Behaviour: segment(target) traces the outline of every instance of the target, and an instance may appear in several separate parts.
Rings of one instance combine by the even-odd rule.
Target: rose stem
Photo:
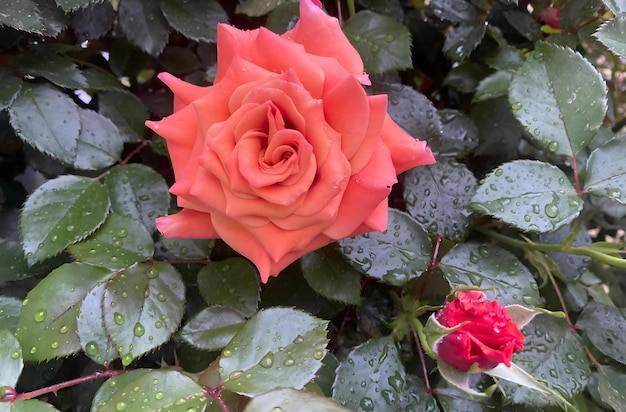
[[[202,387],[204,392],[210,397],[217,401],[223,412],[230,412],[230,410],[226,404],[221,396],[220,392],[221,394],[222,385],[219,385],[219,386],[215,388],[211,388],[203,385]]]
[[[422,371],[424,376],[424,380],[428,394],[433,395],[433,391],[430,385],[428,374],[426,367],[425,360],[424,356],[419,337],[415,328],[411,326],[411,330],[416,344],[418,354],[422,368]]]

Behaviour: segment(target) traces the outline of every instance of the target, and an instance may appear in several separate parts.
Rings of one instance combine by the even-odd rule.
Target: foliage
[[[625,2],[621,0],[537,0],[323,1],[328,14],[340,16],[346,35],[361,54],[375,93],[389,94],[389,115],[410,134],[429,143],[439,163],[405,172],[392,192],[388,231],[346,239],[309,254],[262,285],[254,268],[220,240],[165,239],[156,232],[155,219],[173,209],[168,189],[174,180],[163,140],[145,129],[143,121],[171,114],[171,97],[155,75],[164,70],[198,85],[210,85],[215,73],[217,24],[224,21],[245,29],[263,25],[284,32],[295,20],[298,2],[288,0],[234,2],[223,0],[7,0],[0,5],[0,389],[0,411],[121,411],[125,410],[238,411],[323,410],[338,411],[624,410],[626,387],[626,177]],[[426,322],[455,289],[481,289],[501,304],[541,311],[523,330],[526,349],[513,357],[515,368],[465,375],[437,362],[428,344],[445,332]]]

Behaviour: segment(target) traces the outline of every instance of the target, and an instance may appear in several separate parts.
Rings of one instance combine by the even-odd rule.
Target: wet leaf
[[[484,289],[488,295],[492,293],[488,289],[493,288],[495,293],[489,299],[496,299],[501,305],[518,304],[532,307],[541,305],[541,299],[538,292],[538,287],[532,275],[528,270],[516,257],[506,250],[497,246],[475,242],[457,244],[442,258],[439,266],[443,272],[446,279],[452,288],[461,287],[473,287]]]
[[[180,275],[171,265],[160,262],[149,264],[139,263],[117,273],[107,284],[103,302],[105,328],[120,353],[123,366],[129,365],[133,359],[156,348],[167,341],[175,330],[179,327],[184,312],[185,294],[185,287]]]
[[[169,35],[169,25],[162,13],[158,2],[150,0],[121,0],[119,7],[119,23],[123,32],[130,42],[149,54],[155,56],[161,53],[167,43]]]
[[[345,35],[360,55],[363,61],[366,72],[372,74],[384,73],[388,71],[404,69],[412,67],[410,46],[411,42],[410,34],[406,27],[391,17],[375,13],[368,10],[362,10],[350,18],[342,27]]]
[[[204,309],[195,315],[185,324],[180,333],[180,338],[193,347],[208,351],[215,351],[223,349],[243,326],[246,320],[243,314],[234,308],[219,306],[214,306]]]
[[[215,244],[215,239],[206,240],[204,239],[187,239],[167,238],[159,235],[159,241],[164,249],[171,254],[178,258],[187,259],[197,259],[204,260],[208,259],[211,252]]]
[[[36,47],[25,53],[20,54],[15,63],[19,70],[26,74],[36,77],[42,77],[63,88],[79,89],[86,86],[85,79],[76,64],[70,58],[53,52],[44,47]]]
[[[109,199],[105,189],[97,180],[73,175],[65,175],[49,181],[40,186],[27,200],[22,210],[19,223],[24,252],[27,260],[31,265],[60,253],[64,248],[85,238],[102,224],[109,210]]]
[[[0,329],[0,364],[2,364],[2,368],[0,368],[0,386],[4,386],[15,387],[23,368],[22,350],[18,341],[8,329]]]
[[[584,309],[576,322],[576,326],[585,332],[586,336],[599,351],[623,364],[626,364],[626,309],[622,308],[617,308],[595,302],[590,302]]]
[[[626,155],[626,134],[620,134],[592,151],[587,161],[584,185],[584,190],[597,196],[602,197],[608,197],[614,199],[623,204],[626,204],[626,168],[621,159]],[[611,164],[611,168],[606,166]]]
[[[350,265],[337,249],[336,245],[331,245],[309,253],[301,258],[303,275],[311,288],[321,295],[329,299],[351,304],[360,304],[361,275],[354,267]]]
[[[55,0],[57,5],[66,12],[71,12],[88,6],[92,4],[101,2],[103,0]]]
[[[283,0],[246,0],[243,4],[239,4],[236,9],[236,12],[250,16],[255,17],[263,16],[274,10],[274,9],[287,1]]]
[[[0,403],[0,412],[58,412],[60,411],[48,403],[33,399],[29,400],[19,400],[15,402],[11,403]]]
[[[0,265],[3,269],[0,273],[0,282],[6,282],[20,279],[29,275],[30,274],[29,267],[24,255],[21,244],[16,241],[6,240],[0,244]]]
[[[107,118],[94,111],[84,109],[79,111],[81,127],[79,138],[77,142],[76,157],[73,163],[74,167],[84,170],[97,170],[111,165],[119,160],[123,149],[123,142],[115,125]]]
[[[123,269],[137,262],[141,262],[151,258],[154,252],[154,244],[150,235],[142,224],[131,217],[110,213],[100,228],[86,239],[78,243],[69,246],[68,251],[79,261],[113,269]]]
[[[444,53],[450,58],[454,60],[461,61],[469,57],[474,50],[481,42],[485,34],[487,26],[483,20],[479,20],[475,22],[464,23],[452,28],[449,34],[446,38],[443,49]]]
[[[251,402],[247,404],[243,412],[289,411],[294,410],[301,410],[304,404],[311,411],[315,410],[329,412],[347,412],[351,410],[341,406],[327,398],[308,391],[300,391],[288,388],[273,390],[253,398]]]
[[[334,401],[354,411],[369,411],[402,410],[410,406],[414,406],[421,410],[437,410],[435,399],[425,392],[425,387],[417,384],[407,376],[396,344],[390,337],[382,337],[370,340],[352,349],[345,359],[337,368],[332,397]]]
[[[23,304],[16,332],[16,336],[24,349],[24,359],[28,361],[42,361],[70,355],[79,351],[81,347],[77,333],[77,315],[82,301],[94,288],[111,277],[112,273],[107,269],[80,263],[70,263],[61,266],[53,271],[35,286],[28,294]]]
[[[173,28],[177,30],[190,39],[198,41],[217,42],[217,27],[218,23],[228,23],[228,17],[226,13],[218,2],[214,0],[165,0],[160,2],[161,9],[165,17]]]
[[[543,162],[528,160],[516,160],[502,165],[488,174],[477,189],[469,205],[472,209],[483,214],[490,215],[525,231],[536,232],[545,232],[559,229],[576,218],[582,209],[583,201],[577,194],[568,177],[557,167]]]
[[[7,296],[0,296],[0,329],[5,329],[14,332],[17,327],[19,316],[21,309],[22,305],[22,301],[18,298]]]
[[[440,19],[449,21],[453,23],[461,23],[469,21],[474,21],[478,15],[478,11],[475,6],[468,2],[461,2],[454,0],[434,0],[430,2],[429,7],[431,12]]]
[[[592,259],[586,256],[581,256],[560,252],[549,252],[547,254],[558,266],[562,274],[568,279],[574,281],[580,278],[584,273]],[[556,231],[552,232],[543,233],[538,236],[541,243],[556,244],[561,244],[565,243],[571,233],[570,228],[566,226]],[[573,247],[586,246],[591,245],[591,237],[586,229],[582,228],[574,238],[571,244]]]
[[[626,374],[620,371],[616,368],[610,365],[602,365],[599,371],[600,373],[598,388],[602,401],[614,408],[616,412],[622,412],[626,411]]]
[[[561,47],[548,43],[538,42],[534,51],[529,54],[526,61],[514,75],[511,81],[509,96],[509,102],[514,115],[527,131],[530,138],[550,152],[562,155],[572,156],[588,145],[602,124],[607,108],[607,89],[601,76],[593,66],[579,54],[570,49]]]
[[[432,235],[440,235],[445,238],[459,241],[465,238],[469,224],[469,217],[471,213],[467,206],[473,195],[476,185],[476,179],[466,166],[453,160],[441,160],[437,164],[411,169],[406,174],[403,194],[408,213],[412,216]],[[450,184],[453,179],[455,184]]]
[[[170,370],[136,370],[129,373],[115,377],[104,383],[96,394],[92,405],[91,412],[112,412],[141,410],[181,412],[192,410],[204,410],[207,400],[202,387],[188,376],[178,371]]]
[[[258,276],[256,271],[248,261],[242,258],[231,258],[223,261],[212,263],[203,267],[198,274],[198,287],[201,295],[208,306],[217,305],[235,308],[247,317],[252,316],[256,312],[260,296],[260,288]]]
[[[219,361],[220,377],[225,389],[248,396],[256,395],[280,387],[288,387],[300,389],[315,376],[316,371],[323,365],[321,361],[326,354],[327,335],[327,322],[294,309],[274,307],[259,312],[248,321],[223,350]]]
[[[566,398],[570,398],[579,393],[586,387],[590,374],[589,361],[584,351],[583,345],[579,336],[570,330],[566,320],[549,315],[543,314],[537,316],[521,330],[526,338],[524,345],[525,350],[514,355],[513,362],[523,369],[540,382]],[[551,396],[513,384],[504,380],[500,380],[501,389],[512,403],[522,403],[530,407],[545,407],[549,402],[553,402]]]
[[[12,71],[6,68],[0,67],[0,110],[4,110],[10,106],[18,94],[22,86],[22,80],[18,77],[14,75]]]
[[[388,228],[384,233],[374,232],[340,240],[339,243],[341,252],[355,268],[371,277],[392,285],[400,286],[412,279],[418,278],[428,267],[432,248],[430,238],[421,226],[407,214],[391,208],[389,212]]]
[[[115,12],[110,2],[103,2],[101,3],[93,3],[89,6],[78,10],[72,15],[72,28],[79,41],[96,39],[105,35],[111,28],[115,19]]]
[[[0,13],[0,25],[12,27],[29,32],[41,33],[45,28],[41,20],[36,2],[29,0],[5,0],[3,7],[6,10],[11,10],[11,13]]]
[[[141,141],[146,131],[144,123],[148,118],[148,113],[143,103],[133,94],[117,90],[99,92],[98,97],[99,112],[113,122],[118,129],[122,138],[125,143],[135,143]]]
[[[497,97],[507,96],[509,84],[512,77],[512,73],[507,71],[498,71],[481,80],[473,97],[473,102],[478,102],[490,99],[499,98]]]
[[[110,169],[105,181],[105,186],[108,190],[111,201],[111,210],[119,214],[129,216],[143,223],[150,233],[156,230],[155,218],[165,215],[168,209],[170,198],[167,184],[163,178],[153,169],[141,164],[128,164]]]
[[[75,158],[80,131],[80,117],[78,108],[71,98],[49,84],[41,83],[23,85],[20,93],[13,103],[9,112],[11,124],[18,136],[31,146],[67,164],[72,164]]]
[[[77,332],[81,348],[85,354],[95,362],[102,364],[109,364],[120,356],[114,343],[109,336],[104,323],[104,314],[103,301],[106,288],[106,283],[98,285],[85,297],[80,306],[77,318]]]

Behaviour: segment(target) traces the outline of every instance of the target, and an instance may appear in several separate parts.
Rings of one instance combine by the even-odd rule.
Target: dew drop
[[[121,238],[124,238],[128,236],[128,230],[124,228],[117,230],[117,236]]]
[[[115,312],[114,315],[114,321],[117,325],[121,325],[124,324],[125,320],[125,319],[124,315],[118,312]]]
[[[236,380],[241,377],[244,373],[242,370],[237,370],[230,373],[229,378],[229,380]]]
[[[284,360],[283,364],[288,367],[293,366],[295,364],[295,360],[290,356],[289,356]]]
[[[15,351],[11,353],[11,358],[15,360],[19,359],[21,355],[19,351]]]
[[[99,347],[97,343],[93,341],[89,341],[85,346],[85,351],[88,355],[93,356],[97,354],[99,350]]]
[[[123,366],[127,366],[131,363],[133,359],[133,355],[131,353],[127,353],[121,356],[121,361]]]
[[[145,329],[143,325],[139,322],[137,322],[134,327],[133,332],[134,335],[138,337],[140,337],[144,335],[145,331]]]
[[[499,177],[500,176],[503,174],[503,170],[499,168],[495,170],[494,174]]]
[[[517,102],[515,102],[511,104],[511,108],[513,111],[517,111],[521,109],[523,107],[521,103]]]
[[[553,141],[549,143],[548,148],[551,152],[555,152],[559,149],[559,145],[558,143]]]
[[[321,350],[317,350],[313,352],[313,355],[314,359],[319,360],[321,360],[324,356],[324,351]]]
[[[547,204],[544,208],[544,210],[547,216],[551,218],[556,218],[559,214],[559,209],[555,204],[549,203],[551,204]]]
[[[57,341],[53,341],[51,344],[51,348],[54,349],[60,348],[59,347],[59,342]]]
[[[224,349],[226,350],[223,350],[222,355],[223,357],[228,358],[232,356],[233,354],[234,353],[230,350],[228,349]]]
[[[374,409],[374,404],[371,398],[367,397],[363,397],[361,400],[359,405],[362,410],[367,411],[373,411]]]
[[[159,275],[159,270],[153,266],[150,269],[146,270],[145,275],[148,279],[153,279],[158,277]]]
[[[164,294],[162,293],[158,293],[157,295],[157,299],[161,302],[165,302],[166,300],[166,298]]]
[[[120,412],[126,410],[127,406],[127,404],[125,402],[121,401],[116,404],[116,410]]]
[[[35,312],[34,317],[35,322],[39,323],[44,321],[46,319],[47,315],[47,311],[43,309],[40,309]]]
[[[155,399],[160,400],[164,398],[164,393],[160,391],[155,393]]]
[[[264,368],[270,368],[273,366],[274,360],[274,355],[272,352],[268,352],[259,362],[260,366]]]

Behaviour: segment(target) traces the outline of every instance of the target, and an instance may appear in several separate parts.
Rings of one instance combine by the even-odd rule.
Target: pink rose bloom
[[[246,31],[222,24],[218,28],[218,68],[214,84],[209,87],[194,86],[163,72],[159,77],[174,93],[174,113],[158,122],[147,122],[147,126],[167,140],[176,180],[171,189],[182,209],[179,213],[157,219],[157,227],[167,237],[190,238],[220,238],[257,265],[263,283],[304,254],[342,238],[387,228],[387,198],[397,174],[416,166],[435,162],[426,144],[408,135],[387,115],[387,95],[367,96],[362,85],[369,83],[361,58],[344,35],[336,19],[325,14],[318,0],[300,0],[300,19],[294,28],[280,36],[264,28]]]

